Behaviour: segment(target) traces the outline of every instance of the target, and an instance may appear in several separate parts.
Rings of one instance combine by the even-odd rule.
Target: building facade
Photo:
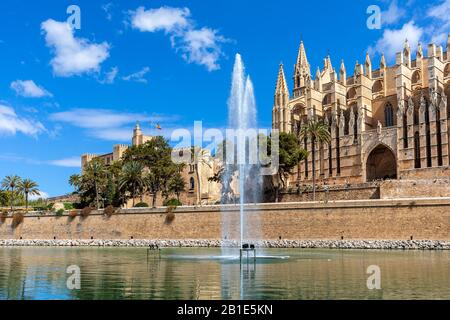
[[[208,178],[213,176],[217,169],[218,163],[211,155],[209,150],[203,149],[198,153],[199,157],[198,163],[194,164],[187,164],[183,169],[181,174],[186,183],[185,188],[187,190],[180,195],[180,201],[185,205],[213,204],[220,200],[220,187],[217,183],[209,181]],[[107,166],[121,159],[123,154],[129,147],[129,145],[123,144],[115,144],[111,153],[103,154],[83,154],[81,157],[81,166],[82,170],[93,158],[101,158]],[[132,146],[138,146],[144,144],[154,137],[144,135],[138,122],[134,128],[131,140]],[[143,202],[152,203],[152,194],[146,194],[143,198]],[[175,149],[171,151],[179,154],[185,152],[190,152],[190,148],[185,149]],[[156,205],[162,205],[163,199],[157,198]],[[132,201],[130,200],[127,206],[130,206]]]
[[[449,108],[450,86],[450,34],[445,50],[440,46],[430,43],[425,51],[419,43],[414,59],[409,43],[405,41],[402,52],[397,53],[395,64],[388,67],[383,54],[377,67],[373,66],[368,53],[363,64],[356,62],[352,76],[347,76],[346,66],[342,60],[337,73],[331,62],[330,56],[325,57],[323,69],[318,68],[313,79],[303,42],[301,42],[293,74],[293,91],[289,92],[282,64],[280,65],[274,99],[272,118],[272,128],[298,135],[302,126],[311,119],[322,121],[329,125],[331,140],[328,144],[316,145],[316,177],[324,183],[333,184],[360,183],[384,179],[400,179],[429,178],[444,176],[450,176],[449,164],[450,112]],[[311,141],[305,139],[299,143],[309,152],[308,160],[301,162],[289,181],[290,186],[310,183],[312,178],[312,152]]]

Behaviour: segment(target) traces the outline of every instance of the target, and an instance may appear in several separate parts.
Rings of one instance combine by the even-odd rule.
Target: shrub
[[[104,210],[104,214],[109,217],[110,217],[115,213],[116,209],[112,205],[108,205]]]
[[[67,202],[63,204],[64,206],[64,210],[70,210],[74,209],[74,207],[72,203],[69,203]]]
[[[13,214],[12,221],[12,228],[15,228],[20,225],[23,221],[24,217],[23,213],[17,212]]]
[[[46,209],[50,211],[53,211],[54,207],[53,209],[54,205],[54,203],[51,203],[47,205]]]
[[[80,212],[80,216],[84,218],[87,218],[90,214],[92,210],[92,208],[90,207],[87,207],[83,208]]]
[[[182,204],[178,199],[174,198],[170,199],[166,201],[165,200],[164,206],[182,206]]]
[[[133,206],[137,208],[140,207],[148,207],[150,206],[146,203],[144,202],[140,202],[134,205],[136,206]]]
[[[73,219],[74,218],[78,215],[78,211],[76,210],[71,210],[69,213],[69,217]]]
[[[173,212],[176,208],[176,206],[169,206],[168,205],[167,210],[165,221],[166,224],[170,224],[174,221],[175,217],[175,213]]]
[[[73,208],[76,209],[82,209],[84,206],[80,203],[72,203]]]
[[[61,209],[57,210],[55,214],[57,215],[55,216],[62,216],[64,212],[64,209]]]
[[[166,213],[165,222],[166,224],[170,224],[174,221],[175,217],[175,214],[172,212],[168,212]]]

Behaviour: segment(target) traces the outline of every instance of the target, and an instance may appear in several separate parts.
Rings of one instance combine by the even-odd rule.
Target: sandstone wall
[[[328,193],[324,191],[323,186],[319,186],[316,192],[316,201],[325,201],[326,198],[328,201],[339,200],[352,200],[375,199],[379,199],[380,197],[379,187],[374,184],[368,184],[364,186],[359,186],[339,187],[330,186]],[[313,201],[313,194],[311,190],[299,193],[294,191],[290,192],[280,193],[280,201],[285,202],[296,202]]]
[[[415,239],[450,240],[450,198],[435,199],[371,200],[330,202],[326,204],[320,203],[288,203],[247,205],[248,220],[259,226],[261,237],[268,240],[285,239],[359,239],[410,239],[411,235]],[[95,212],[86,218],[77,217],[72,219],[67,216],[58,217],[52,216],[27,216],[15,230],[11,226],[11,218],[7,218],[0,226],[0,239],[54,239],[116,239],[178,239],[219,239],[221,235],[221,215],[226,214],[229,218],[234,229],[238,230],[238,211],[236,206],[223,206],[223,214],[218,206],[190,207],[180,207],[175,210],[175,218],[172,223],[166,224],[166,208],[146,209],[125,209],[109,218]],[[229,234],[228,239],[237,238],[237,234]]]
[[[428,180],[388,180],[380,183],[380,198],[384,199],[424,197],[450,197],[450,179],[432,179]]]

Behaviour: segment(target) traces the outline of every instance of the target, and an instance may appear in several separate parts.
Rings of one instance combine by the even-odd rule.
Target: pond
[[[165,248],[159,254],[155,252],[148,253],[146,248],[32,247],[0,247],[0,299],[403,299],[450,299],[450,251],[408,251],[309,249],[266,249],[257,255],[273,256],[272,258],[252,260],[226,259],[219,258],[221,252],[219,248]],[[368,278],[372,276],[373,266],[379,267],[381,289],[368,289]],[[69,289],[74,282],[73,269],[79,268],[79,289]]]

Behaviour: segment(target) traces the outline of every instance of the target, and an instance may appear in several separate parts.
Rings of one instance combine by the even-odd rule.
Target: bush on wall
[[[90,214],[92,212],[92,208],[90,207],[87,207],[83,208],[80,212],[80,216],[84,218],[87,218]]]
[[[116,209],[116,207],[115,209],[112,205],[107,206],[104,210],[104,214],[108,217],[110,217],[115,213]]]
[[[134,205],[136,206],[133,206],[137,208],[142,207],[148,207],[150,206],[146,203],[144,202],[140,202]]]
[[[24,217],[23,213],[19,212],[17,212],[13,214],[12,221],[12,228],[15,228],[20,225],[23,221]]]

